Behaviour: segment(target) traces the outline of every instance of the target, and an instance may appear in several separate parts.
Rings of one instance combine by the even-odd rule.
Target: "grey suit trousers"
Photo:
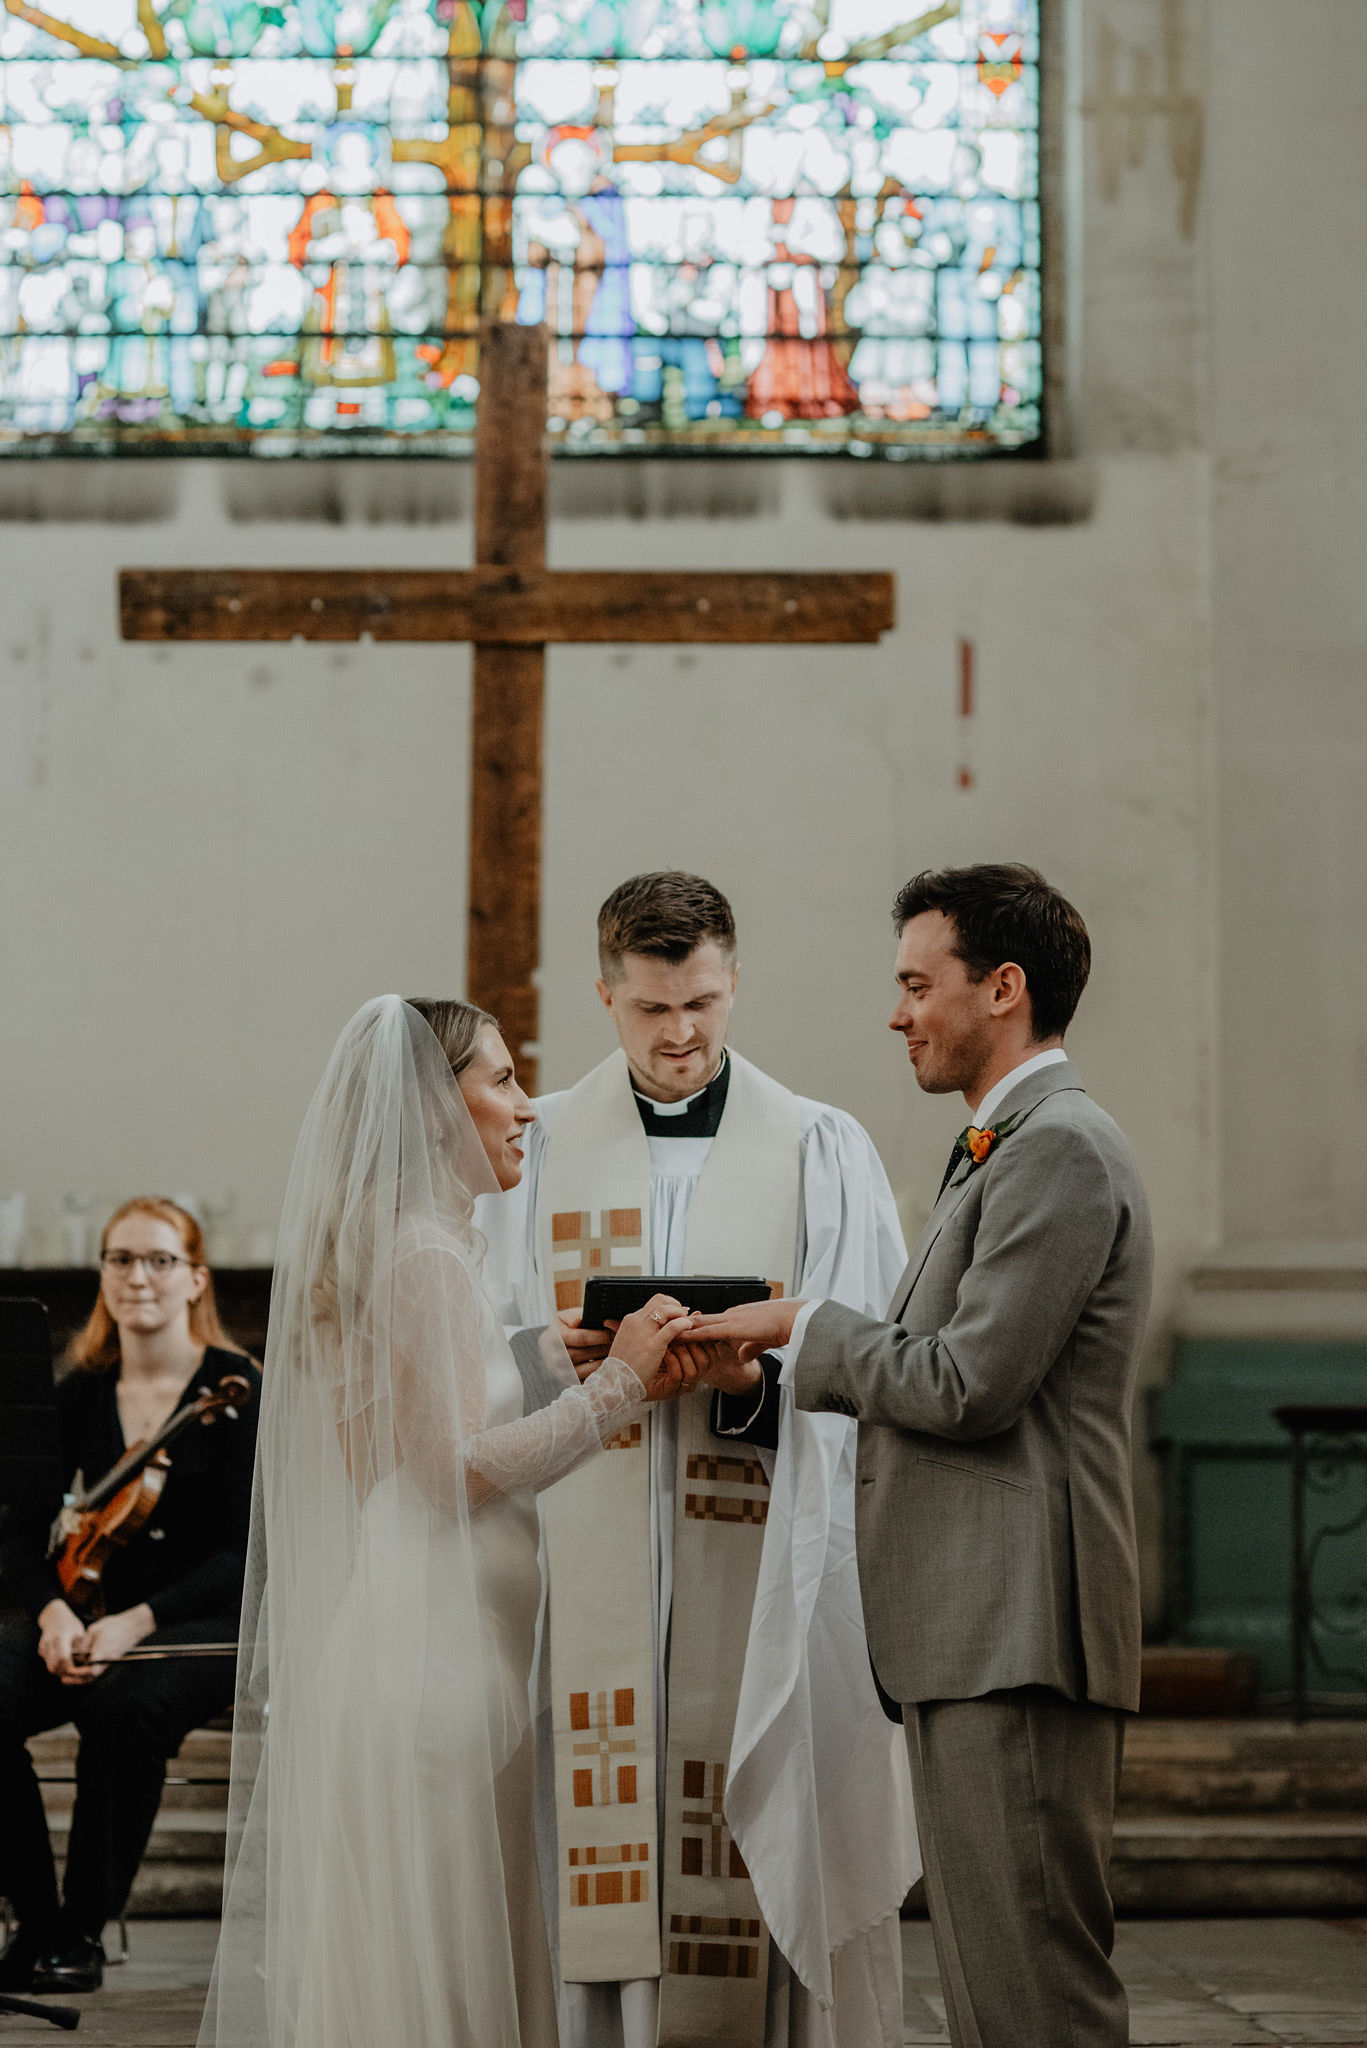
[[[1126,1994],[1110,1962],[1115,1925],[1107,1878],[1125,1718],[1116,1710],[1071,1702],[1045,1687],[1026,1687],[973,1698],[908,1705],[905,1718],[930,1917],[953,2048],[1125,2048],[1129,2038]]]

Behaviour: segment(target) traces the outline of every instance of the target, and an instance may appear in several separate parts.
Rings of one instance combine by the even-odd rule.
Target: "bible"
[[[689,1276],[594,1276],[588,1278],[584,1293],[582,1321],[583,1329],[605,1329],[608,1320],[617,1321],[642,1308],[655,1294],[667,1294],[692,1312],[714,1314],[740,1304],[770,1299],[772,1292],[769,1282],[757,1276],[715,1275]]]

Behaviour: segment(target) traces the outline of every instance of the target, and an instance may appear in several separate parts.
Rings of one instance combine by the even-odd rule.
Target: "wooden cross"
[[[894,584],[891,574],[549,570],[546,566],[546,330],[488,320],[481,330],[475,473],[475,567],[465,570],[126,570],[119,578],[123,637],[155,641],[349,640],[473,643],[471,834],[466,994],[499,1017],[529,1091],[536,1086],[544,675],[547,643],[872,643],[894,622]]]

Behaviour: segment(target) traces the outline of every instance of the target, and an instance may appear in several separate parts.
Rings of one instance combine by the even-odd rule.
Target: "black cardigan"
[[[220,1616],[237,1618],[241,1602],[249,1526],[260,1379],[258,1369],[243,1355],[211,1345],[176,1403],[176,1409],[231,1370],[249,1379],[254,1393],[235,1421],[222,1414],[209,1425],[193,1425],[169,1446],[170,1467],[161,1498],[147,1527],[111,1557],[103,1576],[107,1612],[119,1613],[146,1601],[159,1625]],[[87,1487],[103,1476],[126,1451],[116,1400],[117,1367],[98,1371],[73,1370],[58,1382],[56,1393],[63,1491],[80,1472]],[[54,1562],[46,1558],[48,1530],[62,1503],[56,1494],[42,1512],[10,1523],[0,1550],[0,1571],[8,1597],[36,1617],[51,1599],[64,1597]]]

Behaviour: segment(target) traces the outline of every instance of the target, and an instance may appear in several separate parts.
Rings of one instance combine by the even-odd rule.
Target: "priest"
[[[902,2012],[898,1906],[919,1870],[904,1744],[880,1710],[865,1645],[853,1547],[853,1427],[839,1416],[798,1413],[786,1393],[757,1427],[752,1389],[728,1391],[723,1365],[714,1386],[663,1407],[542,1498],[546,1543],[549,1737],[539,1820],[560,1980],[562,2048],[901,2048]],[[634,877],[615,890],[599,912],[600,996],[616,1027],[620,1048],[568,1091],[539,1100],[521,1188],[482,1219],[491,1239],[486,1278],[524,1357],[545,1300],[582,1376],[607,1353],[610,1334],[582,1328],[584,1283],[594,1274],[756,1274],[785,1292],[833,1297],[866,1314],[881,1314],[906,1260],[889,1182],[867,1134],[847,1113],[795,1095],[726,1044],[738,973],[735,922],[727,899],[703,878],[669,871]]]

